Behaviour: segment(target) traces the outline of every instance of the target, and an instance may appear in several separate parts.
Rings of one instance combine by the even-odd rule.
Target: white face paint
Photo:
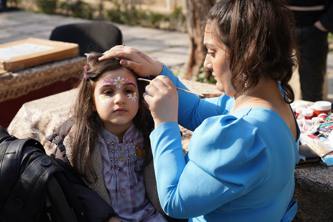
[[[138,100],[138,98],[136,93],[130,93],[127,95],[130,100],[134,101],[134,102]]]
[[[106,85],[112,85],[116,87],[118,89],[120,89],[123,85],[130,84],[136,85],[135,81],[131,80],[131,79],[120,76],[117,76],[113,78],[111,77],[112,78],[107,78],[103,80],[103,84]]]

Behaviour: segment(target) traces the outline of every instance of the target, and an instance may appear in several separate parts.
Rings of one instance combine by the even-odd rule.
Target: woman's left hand
[[[148,105],[155,123],[155,127],[164,122],[177,122],[178,118],[178,98],[177,89],[169,78],[165,76],[158,76],[152,80],[148,86],[146,87],[146,91],[144,95],[144,98]]]
[[[142,77],[152,76],[156,76],[159,75],[162,70],[163,66],[164,65],[160,62],[150,57],[144,53],[134,48],[127,46],[122,45],[118,45],[116,46],[115,46],[103,53],[104,55],[99,58],[99,60],[104,60],[112,58],[119,58],[120,60],[120,64],[123,66],[132,70],[138,75]]]

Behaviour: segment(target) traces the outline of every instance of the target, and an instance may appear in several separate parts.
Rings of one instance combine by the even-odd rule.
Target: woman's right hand
[[[152,76],[156,76],[159,75],[162,70],[163,65],[160,61],[155,60],[138,50],[130,47],[128,46],[120,45],[116,45],[118,46],[115,46],[103,53],[104,55],[99,58],[99,60],[103,60],[113,58],[119,58],[120,60],[120,64],[123,66],[128,68],[132,70],[137,74],[142,77]]]

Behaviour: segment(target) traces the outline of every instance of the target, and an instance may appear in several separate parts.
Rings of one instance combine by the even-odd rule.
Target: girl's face
[[[139,95],[138,88],[136,80],[134,76],[128,69],[124,68],[119,69],[105,72],[96,82],[94,90],[94,101],[96,110],[106,129],[112,132],[124,131],[129,128],[132,123],[133,119],[136,115],[138,111],[139,105]]]
[[[229,96],[234,96],[236,92],[231,82],[230,62],[228,53],[227,48],[218,38],[215,30],[213,30],[217,28],[214,22],[208,22],[205,28],[204,39],[204,43],[207,49],[207,52],[205,60],[204,65],[207,70],[211,71],[213,75],[217,82],[216,85],[219,90],[226,93]]]

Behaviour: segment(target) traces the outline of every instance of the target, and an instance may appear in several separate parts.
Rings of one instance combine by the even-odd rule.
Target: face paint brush
[[[179,90],[193,94],[198,96],[202,98],[203,96],[204,95],[200,94],[190,91],[190,90],[177,87],[176,86],[177,90]],[[145,81],[150,83],[152,81],[150,79],[142,78],[141,77],[136,79],[140,81]]]

